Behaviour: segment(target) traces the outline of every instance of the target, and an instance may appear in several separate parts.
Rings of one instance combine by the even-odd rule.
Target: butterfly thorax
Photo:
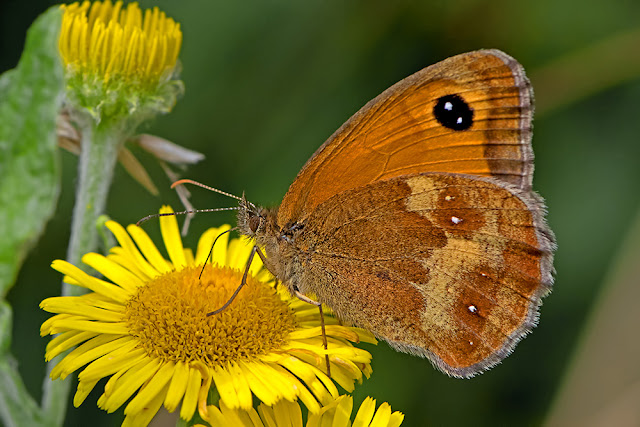
[[[242,234],[254,240],[256,244],[263,252],[266,257],[265,267],[293,293],[299,288],[296,279],[300,277],[300,265],[295,247],[296,236],[304,229],[303,224],[295,223],[282,228],[277,225],[277,208],[268,208],[258,207],[243,199],[240,204],[240,210],[238,214],[238,228]]]

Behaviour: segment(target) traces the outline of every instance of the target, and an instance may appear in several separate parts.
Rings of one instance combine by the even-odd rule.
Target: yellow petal
[[[353,398],[350,396],[344,396],[338,403],[335,410],[333,425],[336,426],[349,426],[350,423],[350,419],[353,407]]]
[[[148,243],[151,242],[147,234],[139,227],[132,225],[128,226],[126,231],[121,225],[114,221],[107,221],[106,226],[114,235],[122,248],[125,252],[147,276],[154,277],[163,270],[158,270],[155,266],[151,265],[140,252],[132,240],[134,233],[142,240]],[[142,237],[140,235],[146,236],[146,240]],[[135,242],[142,248],[139,242]],[[155,248],[156,245],[150,244]],[[131,232],[133,228],[135,231]]]
[[[198,401],[198,395],[202,377],[200,372],[196,369],[190,367],[189,374],[189,378],[180,413],[180,417],[184,420],[190,420],[194,414]]]
[[[358,411],[354,420],[353,427],[368,427],[375,413],[376,407],[376,400],[370,397],[366,397],[360,407]]]
[[[266,427],[278,427],[277,425],[273,408],[264,404],[265,403],[261,403],[258,407],[258,411],[261,417],[264,422]]]
[[[86,299],[81,297],[64,296],[62,297],[53,297],[43,300],[40,305],[40,308],[51,313],[64,313],[72,315],[81,316],[97,321],[110,322],[117,322],[123,320],[122,312],[115,312],[94,307],[86,304]]]
[[[55,337],[48,343],[46,347],[45,360],[48,361],[65,351],[77,345],[90,339],[95,336],[95,333],[83,331],[67,331]]]
[[[78,347],[66,356],[52,371],[52,373],[60,368],[61,372],[60,376],[63,379],[72,372],[100,357],[113,351],[119,348],[125,343],[129,341],[130,337],[119,337],[115,335],[98,335]]]
[[[121,427],[130,427],[147,426],[152,420],[162,405],[163,400],[168,386],[165,386],[162,390],[158,391],[147,404],[147,405],[138,412],[127,415]]]
[[[248,424],[249,426],[258,427],[265,427],[265,425],[261,419],[260,416],[257,411],[253,408],[251,408],[248,413],[250,420],[250,424]]]
[[[199,240],[197,248],[195,264],[198,265],[203,264],[209,255],[209,252],[213,249],[210,260],[213,264],[224,265],[224,260],[228,245],[229,235],[228,231],[231,227],[228,225],[224,225],[218,228],[211,228],[204,233]],[[218,246],[218,250],[212,245],[217,237],[216,246]]]
[[[152,268],[157,272],[153,277],[159,274],[163,274],[171,271],[173,267],[161,254],[146,232],[139,227],[134,225],[129,225],[127,230]]]
[[[203,233],[198,241],[195,259],[195,264],[198,265],[204,264],[206,259],[208,263],[211,262],[211,258],[209,258],[209,253],[212,249],[213,242],[217,234],[216,235],[217,228],[210,228]],[[218,245],[220,242],[218,240]]]
[[[124,411],[125,415],[140,413],[145,407],[164,390],[165,394],[161,397],[163,402],[165,400],[167,387],[175,371],[175,364],[172,362],[164,362],[160,368],[138,392],[126,407]]]
[[[133,340],[120,348],[99,358],[92,362],[78,374],[78,379],[85,381],[91,381],[103,378],[121,371],[126,371],[144,359],[148,357],[144,349],[138,348],[134,349],[136,342]]]
[[[281,400],[273,406],[274,413],[277,425],[281,426],[302,427],[302,415],[300,407],[297,403],[290,402],[285,400]]]
[[[247,406],[246,400],[240,401],[238,398],[231,375],[228,370],[220,367],[214,366],[212,370],[212,376],[218,392],[220,396],[220,401],[225,403],[230,408],[236,409],[239,408],[246,408],[251,407],[252,403]]]
[[[74,319],[70,319],[58,320],[55,325],[56,328],[61,331],[71,329],[94,332],[102,334],[108,334],[121,335],[128,334],[129,328],[125,322],[112,322],[108,323],[104,322],[98,322],[83,320],[77,317]],[[53,333],[58,333],[54,329]]]
[[[194,261],[195,261],[194,257],[193,252],[190,248],[184,248],[183,252],[184,252],[185,261],[187,265],[194,265]]]
[[[273,405],[281,396],[274,393],[270,383],[265,377],[265,379],[261,378],[254,374],[253,370],[248,368],[249,363],[239,361],[238,365],[240,366],[243,372],[246,377],[252,391],[256,396],[259,399],[267,405]]]
[[[325,325],[326,336],[341,337],[353,342],[358,342],[359,338],[357,333],[351,330],[338,325]],[[293,340],[297,340],[309,338],[322,337],[322,330],[321,326],[311,328],[294,330],[289,335],[289,339]]]
[[[289,374],[286,376],[278,374],[271,365],[257,362],[248,362],[244,364],[245,372],[249,371],[257,378],[267,380],[275,400],[285,399],[289,401],[294,401],[297,396],[296,390],[291,381],[288,381],[288,377],[293,377]],[[264,385],[267,382],[262,381]]]
[[[157,359],[145,359],[124,373],[113,386],[109,394],[105,389],[106,400],[104,402],[104,409],[108,412],[112,412],[116,410],[127,400],[147,381],[153,377],[162,363]]]
[[[208,412],[209,416],[206,421],[212,426],[225,426],[226,420],[219,408],[211,404],[208,408]]]
[[[288,371],[282,367],[278,365],[274,365],[273,368],[277,370],[280,374],[284,376],[286,375],[293,388],[297,390],[299,399],[311,413],[317,413],[321,409],[320,405],[316,399],[306,386],[302,384],[300,380]]]
[[[337,406],[346,396],[339,396],[338,398],[330,401],[322,407],[318,413],[310,413],[308,417],[307,426],[305,427],[323,427],[327,426],[336,427],[348,427],[346,426],[341,426],[333,423],[333,415],[335,414],[335,410]]]
[[[240,409],[240,410],[228,408],[224,403],[225,402],[220,402],[220,410],[224,417],[225,421],[224,426],[237,427],[249,427],[253,425],[250,417],[247,411]]]
[[[94,253],[89,253],[82,257],[82,262],[92,267],[108,279],[130,293],[134,293],[140,286],[144,285],[144,282],[134,274],[108,258],[102,255]]]
[[[375,337],[370,331],[359,328],[352,327],[351,330],[352,330],[357,333],[359,338],[359,342],[363,342],[371,344],[377,344],[378,342]]]
[[[232,239],[229,244],[227,252],[227,256],[225,261],[225,265],[238,270],[243,271],[245,270],[249,255],[252,249],[252,247],[248,245],[240,239]],[[255,256],[253,262],[262,264],[259,257]]]
[[[176,365],[174,374],[171,381],[164,404],[166,410],[173,413],[182,400],[184,396],[188,382],[189,376],[189,368],[183,361],[179,361]]]
[[[78,387],[73,399],[73,403],[76,408],[80,406],[91,392],[95,386],[98,382],[98,380],[90,382],[79,382]]]
[[[380,406],[376,412],[370,424],[371,427],[387,427],[389,423],[391,415],[391,408],[388,403],[384,402]]]
[[[391,415],[388,425],[388,427],[399,427],[402,423],[404,419],[404,414],[398,411],[394,411]]]
[[[246,379],[241,368],[234,362],[228,362],[226,368],[230,375],[239,405],[237,406],[246,410],[253,407],[253,403],[252,399],[253,397],[249,384]]]
[[[139,279],[145,283],[152,279],[152,278],[156,276],[151,276],[147,275],[121,247],[115,246],[110,249],[110,252],[107,256],[108,259],[119,265],[127,270],[133,274]]]
[[[82,295],[78,298],[82,298],[82,304],[100,308],[114,312],[124,313],[125,309],[125,305],[116,302],[102,295],[93,292]]]
[[[41,336],[44,336],[50,334],[65,332],[56,329],[60,329],[55,326],[59,320],[73,318],[78,316],[72,316],[64,314],[58,314],[48,319],[41,325],[40,332]],[[54,333],[54,328],[56,330]]]
[[[357,366],[348,360],[333,357],[331,358],[332,374],[332,379],[347,391],[351,393],[354,389],[354,381],[356,380],[360,381],[362,377],[362,373]]]
[[[187,264],[184,255],[184,249],[178,226],[176,217],[172,215],[168,216],[163,216],[159,218],[161,231],[166,250],[173,264],[176,269],[181,269]],[[173,210],[169,206],[164,206],[160,209],[160,213],[173,213]]]
[[[301,360],[292,356],[281,359],[280,364],[299,378],[306,384],[308,388],[316,397],[321,403],[326,404],[329,402],[334,400],[339,394],[337,389],[333,383],[329,380],[323,381],[322,377],[326,377],[321,371],[314,367],[301,361]]]
[[[73,278],[81,286],[119,302],[123,303],[131,297],[130,293],[123,289],[110,283],[103,281],[91,276],[68,262],[60,260],[54,260],[51,265],[54,269]]]

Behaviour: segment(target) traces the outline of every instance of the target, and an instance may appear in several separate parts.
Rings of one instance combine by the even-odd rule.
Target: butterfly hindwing
[[[486,178],[454,174],[424,173],[394,178],[344,192],[319,205],[309,217],[305,227],[295,239],[301,263],[300,291],[317,295],[320,302],[332,308],[338,316],[370,330],[399,350],[428,357],[436,366],[453,376],[467,377],[492,366],[508,354],[522,336],[531,330],[536,321],[541,297],[547,293],[551,285],[553,237],[544,220],[544,208],[540,200],[512,185]]]

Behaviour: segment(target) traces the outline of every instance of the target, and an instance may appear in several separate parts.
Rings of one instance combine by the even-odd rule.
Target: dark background
[[[500,48],[521,61],[531,78],[538,104],[533,143],[536,159],[535,189],[547,200],[549,222],[558,239],[556,284],[552,295],[545,300],[539,326],[500,366],[472,380],[451,379],[433,369],[427,361],[392,351],[384,344],[366,347],[374,354],[372,378],[354,392],[358,402],[368,394],[406,413],[405,425],[540,425],[548,418],[558,392],[576,357],[580,357],[579,337],[589,337],[588,316],[602,292],[638,211],[640,174],[640,82],[638,70],[640,2],[629,0],[545,0],[518,2],[504,0],[414,1],[263,0],[259,1],[143,1],[142,7],[157,5],[182,25],[184,40],[181,57],[186,92],[172,113],[141,129],[204,153],[207,158],[184,175],[247,198],[258,204],[277,205],[304,162],[349,116],[391,84],[428,65],[455,54],[481,48]],[[63,188],[57,212],[40,242],[29,257],[9,297],[15,312],[13,349],[29,391],[39,399],[45,367],[43,357],[46,340],[39,337],[39,324],[49,316],[36,307],[41,299],[59,293],[61,276],[49,268],[51,260],[65,257],[75,182],[77,158],[66,152],[62,154]],[[149,194],[118,167],[108,204],[108,215],[124,224],[132,223],[166,203],[180,207],[159,167],[149,155],[136,151],[162,191],[159,199]],[[16,66],[26,29],[35,17],[53,3],[45,1],[19,2],[15,0],[0,3],[0,71]],[[122,409],[115,417],[104,415],[95,405],[99,393],[92,394],[79,409],[69,409],[68,425],[84,425],[90,418],[95,426],[120,424]],[[230,214],[203,214],[194,219],[188,243],[208,226],[235,221]],[[191,201],[199,208],[230,206],[232,201],[196,188]],[[637,339],[636,326],[618,325]],[[635,300],[620,310],[637,310]]]

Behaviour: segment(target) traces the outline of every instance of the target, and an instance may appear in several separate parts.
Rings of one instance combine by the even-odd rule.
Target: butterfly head
[[[255,237],[255,234],[264,227],[265,217],[261,213],[263,210],[247,200],[243,193],[243,195],[239,203],[240,206],[237,221],[238,227],[241,233],[249,237]]]
[[[255,238],[259,244],[264,244],[263,240],[266,235],[276,234],[272,231],[275,226],[275,216],[272,210],[257,206],[246,199],[243,194],[239,204],[240,206],[237,221],[239,231],[243,234],[251,238]]]

